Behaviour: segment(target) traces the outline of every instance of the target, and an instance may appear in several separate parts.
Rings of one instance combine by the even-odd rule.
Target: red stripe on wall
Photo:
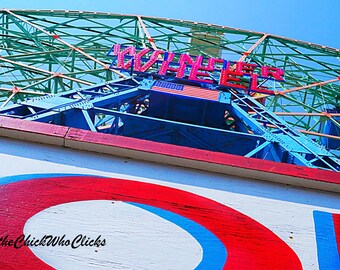
[[[129,157],[141,160],[146,160],[154,162],[179,166],[245,177],[249,179],[257,179],[270,181],[293,185],[339,192],[340,188],[340,173],[326,170],[315,169],[306,167],[239,156],[185,147],[125,137],[99,133],[72,128],[58,126],[44,123],[32,122],[0,116],[0,136],[13,138],[26,141],[40,142],[48,144],[56,144],[52,142],[56,138],[63,140],[56,145],[65,146],[76,149],[92,151],[120,156]]]
[[[336,238],[338,250],[339,255],[340,257],[340,214],[332,214],[333,217],[334,227]]]

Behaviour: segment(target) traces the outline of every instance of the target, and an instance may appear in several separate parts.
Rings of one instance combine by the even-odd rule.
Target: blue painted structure
[[[184,146],[287,163],[339,171],[340,163],[333,154],[298,131],[288,126],[283,120],[272,113],[250,96],[240,90],[218,86],[210,87],[210,91],[219,91],[218,98],[213,100],[203,98],[183,96],[179,90],[176,94],[158,91],[151,88],[157,80],[173,82],[180,84],[190,84],[196,87],[204,87],[204,85],[174,78],[144,76],[138,76],[107,82],[81,89],[77,89],[60,94],[28,99],[18,104],[13,104],[0,109],[0,114],[21,119],[50,123],[84,129],[99,132],[119,135]]]

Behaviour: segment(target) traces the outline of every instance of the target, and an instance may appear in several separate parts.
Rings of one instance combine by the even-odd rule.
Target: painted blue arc
[[[69,174],[61,173],[47,173],[45,174],[26,174],[20,175],[8,176],[0,178],[0,185],[3,185],[12,183],[16,182],[25,181],[43,178],[61,177],[74,176],[90,176],[92,175],[77,174],[67,173]],[[97,177],[101,177],[99,176],[94,176]]]
[[[203,250],[203,254],[202,259],[198,266],[194,269],[203,270],[212,270],[223,269],[227,259],[227,251],[225,247],[221,241],[211,232],[205,228],[201,225],[187,218],[172,212],[159,208],[143,204],[136,203],[132,202],[127,202],[128,204],[136,206],[148,211],[165,219],[175,224],[183,229],[192,235],[198,242],[201,246]]]
[[[339,253],[337,245],[335,230],[334,226],[333,217],[331,213],[324,212],[320,211],[313,211],[314,220],[317,245],[317,249],[319,266],[319,270],[340,270],[340,262]]]

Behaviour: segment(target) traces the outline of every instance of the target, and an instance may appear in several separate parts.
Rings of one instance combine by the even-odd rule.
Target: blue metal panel
[[[95,109],[96,114],[101,113],[105,113],[108,115],[113,115],[121,120],[121,127],[118,129],[116,134],[131,137],[166,143],[202,149],[228,153],[239,155],[244,155],[253,149],[259,141],[263,144],[264,140],[262,137],[251,134],[242,134],[235,132],[189,124],[143,116],[101,109]],[[109,129],[106,133],[111,133]]]
[[[249,96],[236,90],[216,86],[212,99],[208,89],[203,90],[207,93],[207,98],[199,92],[199,87],[194,89],[197,96],[186,96],[176,93],[163,92],[150,90],[155,81],[138,77],[107,82],[86,88],[69,91],[59,95],[47,95],[43,97],[28,99],[21,103],[8,106],[0,109],[0,114],[23,119],[51,123],[100,132],[132,137],[202,149],[301,165],[311,167],[317,167],[335,170],[339,170],[340,162],[328,151],[296,130],[289,127],[286,123]],[[177,85],[184,81],[173,78],[168,79]],[[161,78],[163,82],[168,78]]]
[[[326,134],[332,135],[335,136],[340,136],[340,118],[339,116],[337,117],[333,117],[333,120],[329,119],[325,122],[322,132]],[[338,140],[330,138],[322,137],[321,142],[327,149],[331,149],[339,152],[340,154],[340,140]],[[327,113],[340,113],[340,109],[336,110],[327,110]]]

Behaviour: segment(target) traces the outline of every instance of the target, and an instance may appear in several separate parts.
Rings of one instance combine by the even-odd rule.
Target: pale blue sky
[[[264,32],[324,45],[340,49],[340,0],[232,0],[212,0],[208,1],[198,0],[170,0],[166,1],[160,0],[59,0],[52,1],[48,0],[0,0],[0,8],[25,9],[56,9],[79,10],[100,11],[116,13],[134,14],[190,20],[223,25],[248,30]]]

